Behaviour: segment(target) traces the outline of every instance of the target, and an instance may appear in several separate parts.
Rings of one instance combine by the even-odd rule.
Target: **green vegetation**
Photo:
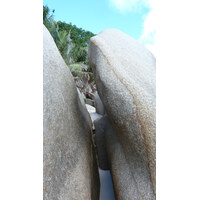
[[[95,35],[92,32],[86,31],[81,28],[76,27],[76,25],[69,24],[60,21],[56,22],[53,17],[54,11],[53,9],[51,12],[48,6],[43,6],[43,23],[47,28],[51,34],[64,60],[68,66],[74,77],[82,77],[86,72],[90,76],[90,80],[93,80],[93,75],[90,65],[89,67],[88,56],[88,47],[90,38]],[[81,64],[87,65],[87,69],[83,68]]]

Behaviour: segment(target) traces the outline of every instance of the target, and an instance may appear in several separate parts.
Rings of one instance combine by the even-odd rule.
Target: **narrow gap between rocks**
[[[115,196],[113,186],[112,177],[110,171],[111,170],[104,170],[100,169],[98,161],[98,159],[97,159],[98,167],[100,182],[100,193],[99,200],[115,200]],[[86,103],[85,105],[90,116],[92,121],[93,127],[93,134],[92,136],[93,140],[93,144],[95,148],[96,159],[98,156],[97,153],[97,149],[95,139],[95,127],[93,122],[96,120],[102,118],[100,117],[104,117],[102,115],[97,113],[96,110],[94,101],[94,96],[92,93],[93,97],[92,99],[90,94],[86,97],[90,97],[91,99],[90,99],[91,101],[88,100],[89,98],[83,101]],[[79,95],[81,94],[82,96],[82,93],[79,93]],[[91,103],[90,105],[88,104]]]
[[[100,195],[99,200],[115,200],[112,178],[110,171],[111,170],[102,170],[99,166],[98,160],[97,148],[95,140],[95,127],[93,122],[98,119],[102,118],[104,115],[103,113],[99,112],[99,107],[95,104],[97,104],[96,99],[96,94],[98,97],[98,104],[100,100],[100,103],[102,107],[104,107],[98,95],[98,93],[91,66],[90,65],[86,66],[87,65],[80,64],[81,68],[83,72],[82,76],[78,76],[74,77],[75,85],[76,85],[79,96],[80,99],[84,107],[85,105],[89,114],[93,125],[93,129],[92,140],[94,147],[97,161],[99,174],[100,182]]]

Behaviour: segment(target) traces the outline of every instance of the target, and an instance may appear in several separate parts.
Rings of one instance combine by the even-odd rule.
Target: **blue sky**
[[[143,30],[143,24],[145,17],[149,12],[149,6],[140,5],[132,5],[132,9],[130,5],[122,4],[123,0],[115,0],[117,1],[111,0],[44,0],[43,4],[48,6],[51,9],[55,9],[54,19],[57,21],[59,20],[64,21],[67,23],[71,22],[73,24],[86,30],[88,30],[96,34],[104,29],[111,28],[117,28],[138,40],[141,35]],[[134,2],[130,0],[126,1],[123,2]],[[118,5],[114,2],[119,2]]]
[[[43,0],[43,5],[47,5],[51,10],[55,9],[54,19],[57,21],[59,20],[74,24],[79,27],[97,34],[105,29],[112,28],[116,28],[124,32],[132,37],[136,39],[152,52],[154,55],[156,54],[155,49],[156,24],[155,5],[155,0]]]

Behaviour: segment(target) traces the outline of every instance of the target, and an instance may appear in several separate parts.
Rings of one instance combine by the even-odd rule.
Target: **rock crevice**
[[[155,59],[152,54],[135,40],[123,33],[117,30],[106,30],[91,38],[89,46],[89,60],[93,70],[97,91],[92,93],[92,89],[84,94],[75,85],[73,77],[61,56],[48,30],[44,26],[43,41],[43,110],[44,143],[43,152],[44,166],[43,170],[44,178],[44,200],[56,199],[65,200],[82,200],[80,199],[95,200],[105,198],[121,200],[154,200],[156,196],[156,107],[155,72]],[[105,179],[108,182],[110,194],[109,195],[105,187]],[[99,175],[102,182],[99,182]]]

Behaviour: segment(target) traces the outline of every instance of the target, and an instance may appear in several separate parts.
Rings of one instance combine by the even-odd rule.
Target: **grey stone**
[[[115,200],[115,197],[113,187],[112,178],[109,170],[103,170],[99,169],[100,183],[101,181],[100,188],[100,200]]]
[[[91,93],[92,95],[92,89],[90,85],[88,84],[86,88],[86,92],[88,95],[88,97]],[[92,99],[92,98],[91,97],[91,99]]]
[[[98,119],[97,118],[94,122],[95,130],[95,141],[97,148],[98,162],[100,169],[104,170],[108,170],[110,169],[109,166],[107,157],[107,153],[105,139],[105,129],[108,122],[106,121],[108,120],[107,117],[102,117]]]
[[[76,83],[76,86],[80,89],[84,88],[85,83],[84,82],[80,77],[75,77],[74,79]]]
[[[84,106],[82,107],[86,107],[85,104],[85,99],[86,99],[83,93],[80,92],[78,88],[77,89],[78,95],[82,105]]]
[[[156,80],[156,65],[154,56],[142,45],[130,37],[118,30],[106,30],[95,36],[90,39],[89,52],[89,59],[94,73],[99,95],[105,107],[108,117],[113,128],[113,134],[109,133],[107,147],[108,154],[115,191],[117,192],[116,199],[142,199],[149,200],[155,199],[156,191],[156,90],[155,86]]]
[[[89,114],[96,113],[96,111],[95,107],[92,106],[88,104],[86,104],[86,107]]]
[[[61,56],[48,30],[44,26],[43,33],[43,129],[44,133],[43,138],[43,196],[44,200],[58,200],[92,199],[99,199],[99,182],[98,169],[95,157],[91,134],[92,128],[92,124],[89,115],[80,102],[73,78],[69,70]]]
[[[95,112],[96,113],[90,113],[91,118],[92,122],[93,122],[98,119],[102,117],[103,116],[99,114]],[[95,130],[95,127],[94,128]]]
[[[98,92],[95,92],[94,97],[95,95],[95,104],[96,112],[99,114],[104,115],[105,113],[104,106],[98,94]]]
[[[94,101],[90,99],[86,98],[86,104],[88,104],[92,106],[94,106]]]
[[[96,111],[95,107],[94,107],[90,105],[86,104],[86,107],[92,121],[93,124],[94,120],[98,119],[102,117],[102,115],[101,115],[97,113],[96,112]],[[93,125],[93,130],[95,130],[94,123]]]
[[[89,113],[88,112],[85,102],[86,97],[85,96],[82,92],[80,92],[78,88],[76,88],[78,93],[78,97],[79,97],[81,103],[85,113]],[[86,114],[88,115],[86,115],[87,121],[91,121],[91,119],[90,115]]]

